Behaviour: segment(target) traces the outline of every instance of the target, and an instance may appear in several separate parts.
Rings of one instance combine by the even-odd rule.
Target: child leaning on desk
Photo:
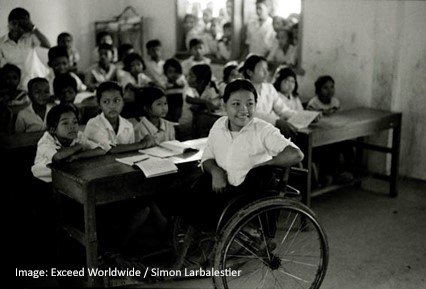
[[[96,95],[102,112],[97,116],[89,120],[85,129],[84,134],[87,138],[96,143],[107,153],[116,153],[132,151],[153,146],[156,144],[155,139],[152,135],[147,135],[137,142],[135,142],[135,135],[133,125],[127,120],[120,116],[124,104],[122,87],[118,83],[112,82],[103,82],[97,88]],[[120,206],[118,215],[124,219],[126,230],[121,234],[120,247],[124,250],[127,248],[129,243],[140,228],[147,220],[150,215],[152,217],[156,227],[160,232],[164,232],[167,221],[162,215],[155,202],[145,203],[134,202],[125,207]],[[112,222],[117,222],[115,213]]]
[[[46,166],[54,161],[73,161],[81,158],[85,158],[97,156],[105,154],[105,151],[100,148],[97,144],[87,139],[79,130],[78,113],[73,105],[67,104],[63,104],[54,107],[49,111],[46,118],[47,130],[37,144],[37,150],[35,160],[31,170],[35,177],[45,182],[52,182],[51,169]]]
[[[198,216],[204,216],[196,220],[202,219],[205,225],[214,225],[227,202],[239,193],[250,194],[265,194],[277,186],[274,167],[287,167],[300,162],[303,158],[303,154],[299,148],[289,140],[283,136],[277,128],[263,120],[254,117],[255,109],[258,95],[255,88],[250,81],[242,79],[236,79],[226,86],[223,98],[225,110],[227,114],[216,121],[209,133],[207,144],[202,157],[202,168],[204,173],[195,185],[193,190],[190,194],[193,199],[192,203],[201,204],[187,209]]]
[[[142,103],[145,116],[143,116],[139,122],[134,126],[135,134],[135,141],[142,141],[147,136],[152,136],[156,143],[173,140],[175,139],[175,131],[173,123],[164,119],[168,112],[168,102],[165,93],[161,89],[155,87],[151,87],[143,89]]]

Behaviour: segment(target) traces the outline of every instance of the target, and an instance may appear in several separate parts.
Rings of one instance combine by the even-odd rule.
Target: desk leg
[[[86,258],[87,268],[98,268],[98,241],[97,236],[96,213],[96,196],[92,186],[86,186],[83,190],[83,195],[85,196],[84,211],[85,235]],[[88,276],[88,283],[89,287],[100,287],[101,283],[101,278],[99,278]]]
[[[310,208],[311,200],[312,182],[311,184],[312,176],[312,135],[310,134],[308,135],[300,135],[301,138],[300,143],[300,148],[304,154],[303,165],[308,171],[306,175],[307,175],[307,177],[305,187],[302,191],[302,202]]]
[[[396,197],[398,194],[397,187],[399,163],[400,144],[401,132],[401,118],[400,116],[397,122],[393,128],[392,146],[392,150],[391,156],[392,154],[391,165],[390,187],[390,193],[389,193],[391,197]]]
[[[356,140],[356,146],[355,144],[356,149],[355,160],[355,177],[359,177],[362,176],[363,172],[363,166],[364,168],[363,161],[363,155],[364,157],[363,151],[364,137],[358,137]]]

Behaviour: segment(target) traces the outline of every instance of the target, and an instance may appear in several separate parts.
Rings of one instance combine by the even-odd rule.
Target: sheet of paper
[[[163,175],[172,173],[176,173],[178,170],[177,166],[169,159],[165,159],[151,157],[146,160],[141,161],[136,163],[135,165],[139,167],[143,172],[147,178]]]
[[[314,119],[320,115],[320,112],[312,111],[298,111],[298,112],[289,118],[288,121],[290,123],[299,129],[308,127],[312,122]]]

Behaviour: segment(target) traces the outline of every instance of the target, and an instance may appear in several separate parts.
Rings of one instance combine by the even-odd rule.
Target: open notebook
[[[304,110],[306,111],[299,111],[288,119],[287,121],[293,125],[298,129],[300,129],[308,127],[321,113],[316,111],[310,111]]]
[[[116,158],[116,161],[132,166],[136,166],[143,171],[144,175],[148,178],[174,173],[178,171],[177,167],[171,159],[165,159],[153,157],[145,155],[138,155],[122,158]]]
[[[186,144],[176,140],[171,140],[173,141],[169,141],[163,142],[156,146],[151,148],[139,150],[139,152],[150,155],[155,157],[164,158],[182,154],[184,153],[193,151],[194,152],[198,151],[198,149],[190,147],[190,146]]]

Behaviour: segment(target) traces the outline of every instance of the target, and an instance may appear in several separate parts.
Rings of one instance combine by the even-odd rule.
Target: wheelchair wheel
[[[232,217],[222,231],[216,244],[214,256],[214,267],[221,276],[214,276],[213,280],[216,288],[319,288],[324,278],[328,262],[328,242],[325,234],[312,211],[307,207],[295,201],[279,197],[272,197],[258,200],[244,207]],[[234,269],[234,274],[229,271]]]

